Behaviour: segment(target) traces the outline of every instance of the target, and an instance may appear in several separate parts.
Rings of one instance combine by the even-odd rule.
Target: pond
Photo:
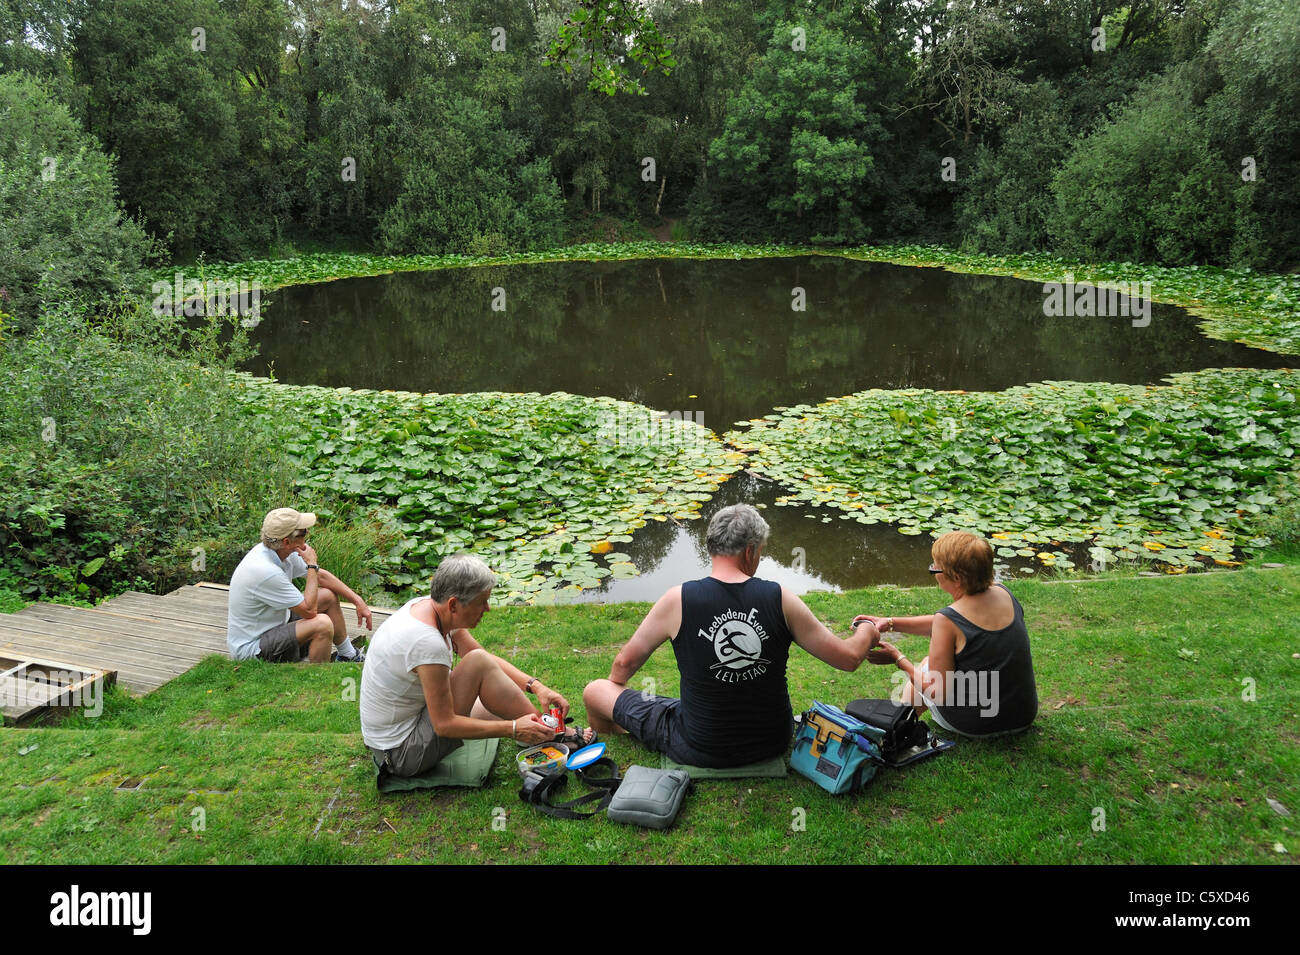
[[[261,354],[247,369],[289,383],[427,392],[553,392],[610,396],[687,417],[720,434],[740,422],[789,406],[874,388],[995,390],[1044,379],[1154,384],[1167,374],[1210,367],[1286,368],[1295,359],[1202,336],[1193,317],[1179,307],[1151,304],[1148,318],[1046,316],[1041,283],[817,256],[778,259],[648,260],[552,263],[404,273],[285,288],[274,293],[253,336]],[[739,499],[762,505],[773,532],[763,573],[803,591],[861,587],[879,583],[926,584],[929,541],[840,520],[829,510],[773,506],[783,489],[745,474],[723,486],[703,514]],[[667,587],[706,569],[702,521],[646,526],[627,547],[643,576],[606,584],[595,599],[653,599]]]

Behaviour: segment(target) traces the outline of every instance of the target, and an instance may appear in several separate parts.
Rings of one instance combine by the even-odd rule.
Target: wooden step
[[[29,644],[38,641],[56,642],[61,650],[77,649],[84,652],[71,658],[65,652],[61,656],[73,662],[98,662],[102,659],[112,659],[143,668],[178,674],[193,666],[203,656],[214,651],[171,644],[165,641],[131,634],[124,634],[98,628],[93,623],[76,625],[65,622],[54,623],[34,617],[0,615],[0,637],[6,640],[20,640]]]
[[[32,641],[23,638],[28,635],[6,633],[0,630],[0,654],[7,656],[22,656],[38,658],[56,656],[70,661],[70,665],[91,670],[115,670],[118,675],[118,682],[133,694],[140,695],[158,688],[179,674],[156,668],[138,666],[132,663],[116,663],[100,653],[92,657],[84,652],[84,647],[69,644],[65,641],[54,640],[35,635]]]
[[[194,646],[206,651],[224,652],[226,648],[225,629],[175,621],[154,619],[96,608],[92,609],[71,608],[54,605],[32,605],[22,611],[21,616],[29,616],[56,624],[61,623],[91,627],[108,632],[152,638],[174,645]]]

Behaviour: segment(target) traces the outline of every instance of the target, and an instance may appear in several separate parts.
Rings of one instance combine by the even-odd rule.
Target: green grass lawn
[[[1295,618],[1300,607],[1300,565],[1278,569],[1074,582],[1023,581],[1012,586],[1026,608],[1042,705],[1035,728],[1014,740],[961,743],[953,750],[902,771],[882,770],[860,795],[833,797],[798,775],[776,780],[701,782],[667,833],[622,826],[601,817],[583,823],[545,818],[519,802],[513,745],[505,740],[486,788],[378,796],[359,730],[355,666],[276,666],[212,658],[142,700],[111,690],[99,719],[77,716],[54,728],[0,729],[0,843],[6,863],[495,861],[580,862],[1246,863],[1291,862],[1300,851],[1294,819],[1300,811],[1300,661]],[[581,689],[588,679],[606,675],[613,655],[647,609],[645,604],[494,610],[476,632],[482,642],[566,693],[581,721]],[[889,693],[891,668],[865,666],[854,675],[833,671],[796,649],[791,652],[790,687],[796,710],[816,698],[834,703]],[[857,612],[902,615],[941,607],[939,590],[882,588],[841,595],[811,594],[807,602],[839,633]],[[677,692],[671,648],[663,647],[636,678],[654,677],[659,693]],[[620,764],[658,765],[658,756],[621,737],[609,749]],[[899,643],[914,660],[924,654],[924,638],[902,636]],[[1273,811],[1268,797],[1289,808],[1290,819]],[[1246,679],[1253,681],[1255,701],[1243,700]]]

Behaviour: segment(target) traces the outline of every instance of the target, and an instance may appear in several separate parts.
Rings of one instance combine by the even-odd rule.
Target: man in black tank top
[[[718,768],[744,765],[783,754],[791,739],[792,711],[786,684],[786,662],[791,641],[838,669],[854,671],[880,638],[874,625],[865,620],[848,639],[839,639],[814,617],[803,601],[776,583],[754,577],[770,529],[755,509],[740,503],[718,511],[709,523],[707,543],[712,562],[712,575],[675,587],[658,600],[614,662],[609,678],[588,683],[584,696],[589,722],[599,733],[628,732],[647,746],[682,764]],[[651,688],[631,689],[627,683],[663,641],[671,639],[681,679],[680,698],[656,695]]]

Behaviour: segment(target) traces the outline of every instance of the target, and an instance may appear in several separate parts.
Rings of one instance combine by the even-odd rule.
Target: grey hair
[[[759,547],[766,543],[770,530],[769,526],[756,509],[747,504],[736,504],[724,508],[715,513],[708,525],[706,540],[708,553],[712,556],[741,554],[747,547]]]
[[[300,535],[296,533],[288,536],[279,538],[265,537],[261,537],[261,543],[268,548],[272,550],[277,550],[287,542],[299,536]]]
[[[469,553],[459,553],[442,561],[436,569],[431,581],[430,596],[435,603],[445,604],[452,596],[463,602],[471,602],[496,585],[496,576],[484,561]]]

